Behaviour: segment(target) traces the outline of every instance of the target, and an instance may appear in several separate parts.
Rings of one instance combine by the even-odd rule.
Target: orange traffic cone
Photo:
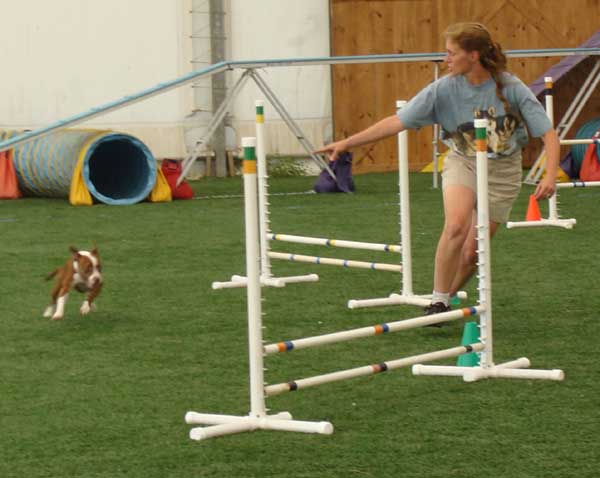
[[[21,194],[18,186],[18,182],[12,160],[12,150],[0,152],[0,199],[15,199],[21,197]]]
[[[532,194],[529,199],[529,203],[526,215],[526,221],[541,221],[541,215],[540,211],[539,206],[535,197],[536,196]]]

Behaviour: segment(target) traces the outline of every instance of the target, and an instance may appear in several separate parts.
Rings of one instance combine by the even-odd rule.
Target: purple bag
[[[355,191],[355,185],[352,176],[352,153],[348,152],[343,152],[338,157],[336,161],[329,163],[329,167],[334,173],[337,179],[337,181],[332,178],[326,169],[322,170],[314,186],[315,192],[320,193],[343,192],[347,193]]]
[[[570,151],[560,162],[559,166],[568,176],[571,179],[575,179],[579,178],[580,164],[577,164]]]

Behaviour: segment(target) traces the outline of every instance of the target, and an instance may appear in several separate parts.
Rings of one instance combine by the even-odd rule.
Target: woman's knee
[[[445,222],[443,234],[450,240],[459,240],[464,241],[468,234],[470,227],[470,223],[466,225],[466,221],[456,221],[448,220]]]

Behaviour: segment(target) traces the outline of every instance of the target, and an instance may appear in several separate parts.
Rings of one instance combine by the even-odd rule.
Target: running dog
[[[65,306],[69,293],[73,289],[82,293],[86,293],[86,297],[80,308],[81,315],[86,315],[97,308],[93,302],[100,292],[103,284],[102,269],[101,263],[97,248],[90,251],[77,250],[72,245],[69,249],[73,256],[62,266],[56,269],[46,276],[46,280],[56,278],[51,294],[52,302],[46,309],[43,315],[54,320],[63,320]]]

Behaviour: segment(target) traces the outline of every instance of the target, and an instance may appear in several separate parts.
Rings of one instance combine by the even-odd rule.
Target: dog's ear
[[[99,253],[98,249],[96,245],[94,245],[94,247],[92,251],[91,250],[91,254],[95,256],[95,257],[99,257]]]
[[[71,246],[70,245],[69,250],[75,257],[79,256],[79,252],[75,247]]]

